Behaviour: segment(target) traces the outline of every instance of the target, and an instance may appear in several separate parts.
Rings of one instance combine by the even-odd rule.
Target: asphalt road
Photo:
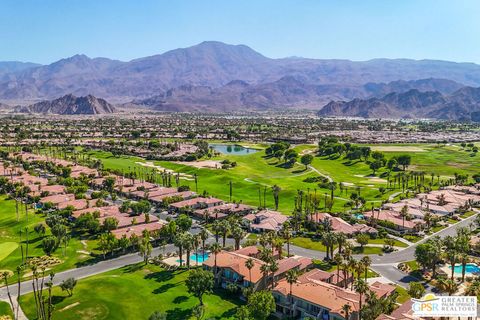
[[[405,287],[407,283],[416,279],[400,271],[395,267],[397,263],[414,259],[414,252],[417,245],[427,240],[430,236],[405,249],[381,256],[371,255],[372,261],[372,268],[377,272],[389,280]],[[99,262],[95,264],[65,271],[56,274],[54,280],[54,284],[57,285],[67,278],[73,277],[79,279],[98,274],[125,266],[131,264],[142,262],[142,257],[135,253],[121,256],[116,258]],[[290,248],[291,253],[317,259],[322,259],[326,256],[324,252],[307,249],[291,245]],[[442,237],[455,234],[458,227],[468,226],[475,218],[475,215],[461,221],[454,225],[446,228],[435,234]],[[165,248],[154,248],[152,251],[152,257],[164,252],[174,252],[178,249],[172,244],[168,244]],[[21,295],[32,291],[31,281],[26,281],[21,283]],[[7,291],[5,286],[0,289],[0,300],[7,299]],[[17,285],[13,283],[10,287],[10,291],[13,297],[17,295]],[[215,240],[211,237],[206,243],[211,243]],[[356,258],[360,258],[364,255],[357,255]]]

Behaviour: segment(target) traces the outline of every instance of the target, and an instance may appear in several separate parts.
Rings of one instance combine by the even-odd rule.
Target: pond
[[[245,155],[257,152],[260,150],[244,147],[239,145],[225,144],[209,144],[209,147],[220,153],[224,154],[239,155]]]

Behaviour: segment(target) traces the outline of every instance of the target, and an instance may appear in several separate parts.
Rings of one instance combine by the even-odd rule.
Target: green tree
[[[419,282],[417,282],[413,281],[409,283],[408,293],[412,298],[419,299],[424,295],[426,290],[425,289],[423,285]]]
[[[250,314],[253,319],[260,320],[264,320],[268,318],[271,313],[275,311],[276,306],[274,298],[271,292],[267,291],[259,291],[251,294],[248,298],[248,307]]]
[[[237,311],[235,315],[235,319],[242,320],[249,320],[251,319],[250,314],[250,312],[247,306],[239,306],[241,307],[237,308]]]
[[[401,165],[403,167],[403,171],[405,171],[407,167],[411,164],[411,156],[409,155],[401,155],[397,157],[397,161],[399,165]]]
[[[66,291],[69,296],[71,296],[73,295],[73,291],[77,283],[77,280],[72,277],[71,277],[61,282],[62,283],[58,286],[63,290],[61,291]]]
[[[214,277],[212,273],[208,271],[201,269],[197,269],[190,271],[190,272],[185,282],[186,286],[187,286],[188,292],[192,294],[199,299],[199,304],[203,307],[203,295],[210,293],[213,289],[214,281]]]
[[[49,256],[56,250],[57,246],[57,241],[55,237],[53,236],[48,236],[42,240],[42,248],[44,252],[47,256]]]
[[[305,165],[305,171],[308,167],[308,164],[309,166],[312,162],[314,158],[311,154],[303,154],[300,159],[301,163]]]
[[[148,264],[148,260],[151,255],[152,251],[152,245],[149,238],[150,237],[142,237],[142,238],[140,242],[139,249],[139,255],[143,257],[145,265]]]
[[[363,248],[366,244],[367,245],[370,239],[369,235],[364,233],[361,233],[356,236],[356,240],[360,245],[363,250]]]
[[[114,217],[108,217],[103,221],[103,225],[102,226],[105,231],[109,232],[116,229],[118,225],[118,219]]]
[[[176,220],[176,224],[180,230],[182,232],[184,232],[189,231],[192,225],[192,219],[188,216],[185,214],[180,214]]]

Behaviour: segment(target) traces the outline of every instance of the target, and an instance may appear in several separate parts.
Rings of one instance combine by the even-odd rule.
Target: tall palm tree
[[[278,210],[279,202],[279,194],[281,190],[281,188],[279,186],[275,185],[273,186],[272,187],[272,192],[274,197],[275,209],[276,210]]]
[[[267,279],[269,271],[270,271],[269,265],[266,263],[265,263],[260,267],[260,271],[262,272],[265,283],[265,287],[269,286],[268,285],[268,279]]]
[[[240,241],[245,237],[246,233],[239,225],[235,225],[231,230],[231,234],[235,241],[235,250],[238,250],[240,247]]]
[[[290,241],[292,237],[291,229],[290,228],[289,224],[286,224],[283,226],[282,235],[286,242],[287,246],[287,256],[290,256]]]
[[[336,240],[338,244],[338,252],[341,253],[345,244],[347,241],[347,236],[343,233],[337,233],[337,238]]]
[[[206,229],[202,229],[199,234],[200,236],[200,238],[202,242],[202,246],[203,254],[205,254],[205,241],[208,239],[209,235],[208,231]]]
[[[275,272],[278,271],[279,267],[278,262],[274,260],[272,260],[269,265],[269,270],[271,273],[272,281],[271,286],[272,290],[274,289],[275,281]]]
[[[367,281],[368,276],[368,272],[370,265],[371,267],[372,262],[371,258],[369,256],[364,256],[361,260],[361,262],[364,266],[365,267],[364,274],[364,280]]]
[[[404,205],[401,210],[400,213],[401,218],[402,216],[402,227],[405,228],[405,220],[407,217],[409,213],[409,209],[407,205]]]
[[[342,256],[338,253],[334,255],[334,261],[336,265],[337,273],[337,285],[339,282],[339,278],[340,268],[343,260]]]
[[[180,263],[180,267],[184,266],[183,265],[183,251],[184,239],[184,235],[185,234],[181,233],[177,235],[176,235],[174,239],[174,245],[179,248]]]
[[[355,291],[359,294],[359,313],[358,320],[361,320],[363,297],[369,290],[369,288],[367,284],[364,280],[360,279],[355,282],[354,287]]]
[[[293,269],[291,269],[287,272],[286,276],[286,280],[287,282],[290,286],[290,294],[289,292],[290,300],[290,305],[294,304],[293,303],[292,293],[293,285],[297,281],[298,277],[298,273],[297,270]],[[293,308],[291,305],[290,310],[290,317],[292,317],[291,313],[293,312]]]
[[[230,224],[225,220],[224,220],[220,222],[220,232],[222,236],[222,246],[225,247],[226,243],[226,239],[227,235],[230,230]]]
[[[210,251],[214,254],[214,277],[216,281],[217,279],[217,254],[221,252],[222,250],[222,248],[218,242],[214,242],[210,247]]]
[[[250,258],[246,260],[245,263],[246,268],[249,270],[249,286],[253,285],[252,284],[252,281],[251,270],[254,266],[254,260],[251,258]]]

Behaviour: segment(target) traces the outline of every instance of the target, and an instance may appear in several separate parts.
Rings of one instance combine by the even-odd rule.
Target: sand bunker
[[[372,146],[371,149],[373,151],[393,152],[425,152],[426,150],[419,147],[411,146]]]
[[[173,163],[190,166],[197,168],[219,169],[223,168],[221,162],[212,160],[203,160],[201,161],[188,162],[182,161],[177,161]]]
[[[157,165],[156,165],[152,162],[134,162],[137,164],[142,166],[156,169],[156,170],[168,173],[172,173],[170,174],[175,175],[178,173],[170,169],[167,169],[161,166]],[[188,174],[180,173],[179,172],[179,177],[182,179],[192,181],[194,180],[193,176]]]

